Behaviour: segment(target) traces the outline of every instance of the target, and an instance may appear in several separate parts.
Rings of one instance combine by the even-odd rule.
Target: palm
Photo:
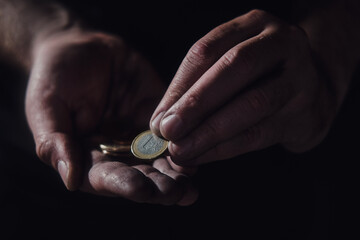
[[[67,176],[62,178],[69,188],[79,185],[81,190],[100,194],[121,196],[133,200],[168,204],[178,202],[184,195],[184,182],[185,176],[174,171],[164,158],[156,160],[153,165],[133,164],[129,165],[119,161],[113,161],[84,143],[90,140],[108,138],[129,138],[138,130],[146,128],[152,112],[161,96],[164,87],[156,74],[146,61],[137,54],[127,49],[118,39],[101,34],[93,35],[76,35],[72,37],[56,38],[38,48],[27,92],[27,117],[35,138],[38,154],[41,159],[51,164],[58,169],[58,161],[68,158],[67,164],[69,168]]]

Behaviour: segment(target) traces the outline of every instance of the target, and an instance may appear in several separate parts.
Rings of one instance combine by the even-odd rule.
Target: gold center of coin
[[[146,159],[150,160],[158,157],[166,151],[168,146],[168,141],[159,137],[154,134],[149,130],[146,131],[141,133],[133,140],[133,141],[131,145],[131,151],[135,157],[142,159]]]

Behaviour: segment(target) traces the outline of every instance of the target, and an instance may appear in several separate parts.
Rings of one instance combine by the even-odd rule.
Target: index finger
[[[260,34],[237,45],[224,54],[191,88],[163,115],[160,125],[160,129],[162,136],[173,142],[181,139],[194,129],[209,117],[213,115],[228,102],[238,95],[243,93],[244,90],[259,79],[263,78],[267,75],[272,73],[282,65],[286,55],[283,40],[274,34],[271,29],[266,29]],[[239,109],[234,109],[235,113]]]
[[[246,14],[217,27],[211,31],[193,45],[188,52],[181,64],[169,87],[157,108],[154,112],[150,121],[150,127],[152,131],[158,135],[161,135],[159,126],[161,120],[165,113],[173,104],[179,100],[182,96],[212,65],[218,61],[222,55],[234,46],[241,42],[254,36],[261,32],[264,28],[265,23],[263,11],[254,10]]]

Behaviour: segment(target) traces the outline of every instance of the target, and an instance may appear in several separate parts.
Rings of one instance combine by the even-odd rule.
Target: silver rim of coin
[[[131,150],[134,156],[141,159],[145,159],[149,160],[154,159],[162,155],[167,149],[168,145],[168,141],[155,135],[149,130],[146,131],[141,133],[133,140],[133,141],[131,145]]]

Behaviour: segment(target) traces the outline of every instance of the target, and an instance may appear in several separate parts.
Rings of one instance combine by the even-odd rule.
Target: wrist
[[[29,48],[29,52],[28,61],[25,65],[29,70],[32,65],[38,48],[46,43],[50,40],[62,35],[65,35],[80,29],[78,22],[68,12],[61,8],[56,14],[49,19],[47,23],[39,23],[33,31],[32,38]]]
[[[7,61],[13,61],[13,62],[26,70],[30,69],[32,62],[32,55],[33,47],[45,37],[55,32],[63,30],[72,26],[75,22],[70,13],[60,5],[54,2],[45,0],[23,0],[1,1],[0,25],[0,51]]]

